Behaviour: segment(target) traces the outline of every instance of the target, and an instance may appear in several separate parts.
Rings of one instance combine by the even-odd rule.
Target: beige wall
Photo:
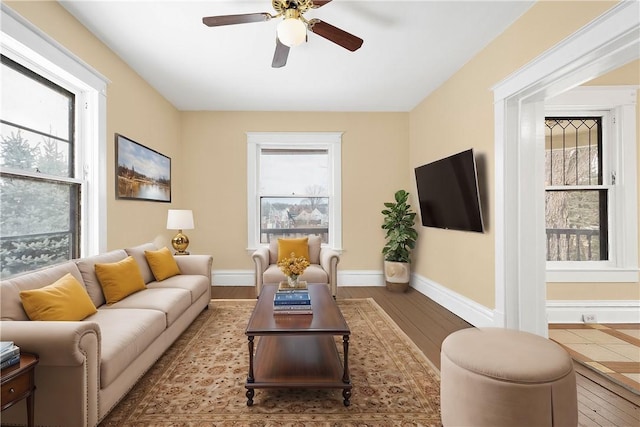
[[[109,79],[107,96],[107,248],[112,249],[124,247],[152,240],[165,229],[167,208],[181,201],[182,184],[180,174],[181,153],[179,144],[180,130],[180,113],[127,65],[55,1],[36,2],[8,1],[6,4]],[[114,135],[117,132],[172,158],[174,204],[115,200],[114,184],[115,180],[115,160]]]
[[[342,146],[342,201],[343,253],[339,266],[340,270],[382,270],[383,233],[381,229],[383,202],[392,200],[395,191],[408,185],[406,173],[408,161],[408,113],[297,113],[243,112],[182,112],[182,135],[184,159],[184,198],[194,212],[196,228],[189,234],[193,251],[213,254],[214,258],[214,269],[228,270],[253,268],[247,247],[247,167],[246,132],[331,131],[344,132]]]
[[[490,210],[486,219],[487,231],[483,234],[442,230],[420,227],[414,268],[417,273],[438,283],[489,308],[495,308],[495,283],[494,204],[494,119],[491,87],[533,59],[613,6],[616,2],[576,2],[546,1],[537,3],[524,15],[411,112],[410,117],[410,168],[415,167],[453,153],[472,147],[485,158],[487,174],[484,182],[490,190],[482,203]]]

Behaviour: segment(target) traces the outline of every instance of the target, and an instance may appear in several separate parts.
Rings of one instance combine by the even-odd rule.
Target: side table
[[[35,368],[39,360],[37,355],[26,353],[21,353],[20,358],[20,363],[4,369],[0,371],[1,395],[1,406],[0,410],[5,410],[21,400],[26,398],[27,414],[27,426],[34,427],[34,405],[35,383]]]

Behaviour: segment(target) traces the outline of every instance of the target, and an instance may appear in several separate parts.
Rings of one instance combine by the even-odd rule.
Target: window
[[[0,46],[2,50],[0,84],[2,88],[0,103],[0,243],[0,277],[5,278],[21,272],[57,263],[76,257],[92,255],[106,250],[106,79],[19,15],[3,4],[1,10]]]
[[[602,117],[545,117],[545,161],[547,261],[595,261],[608,260],[608,209],[609,187],[603,184],[603,171]]]
[[[79,255],[79,207],[81,182],[75,178],[74,161],[75,144],[74,135],[74,125],[75,95],[70,92],[2,55],[1,60],[1,79],[2,93],[0,113],[0,165],[2,169],[0,176],[0,199],[3,205],[0,214],[0,263],[4,277],[71,259]]]
[[[604,87],[592,86],[574,89],[551,100],[546,104],[545,133],[545,164],[547,263],[547,282],[633,282],[638,280],[637,173],[635,87]]]
[[[248,133],[248,188],[249,248],[253,249],[259,245],[268,243],[273,239],[299,237],[310,235],[319,235],[322,239],[322,243],[334,248],[341,248],[340,183],[340,133]]]

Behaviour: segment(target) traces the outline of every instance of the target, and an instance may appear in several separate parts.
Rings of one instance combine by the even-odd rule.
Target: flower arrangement
[[[298,276],[302,275],[305,269],[310,265],[308,261],[305,257],[296,257],[292,251],[290,258],[284,258],[276,264],[286,276],[295,280]]]

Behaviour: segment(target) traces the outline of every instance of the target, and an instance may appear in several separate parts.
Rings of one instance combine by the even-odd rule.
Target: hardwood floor
[[[402,294],[388,292],[384,287],[339,287],[337,298],[373,298],[439,369],[440,365],[440,347],[446,336],[455,331],[472,326],[422,294],[412,289]],[[626,427],[640,427],[640,408],[637,396],[623,393],[617,394],[615,388],[605,379],[596,377],[576,364],[579,419],[579,426]],[[254,288],[246,286],[213,286],[212,291],[213,298],[232,299],[256,298]]]

